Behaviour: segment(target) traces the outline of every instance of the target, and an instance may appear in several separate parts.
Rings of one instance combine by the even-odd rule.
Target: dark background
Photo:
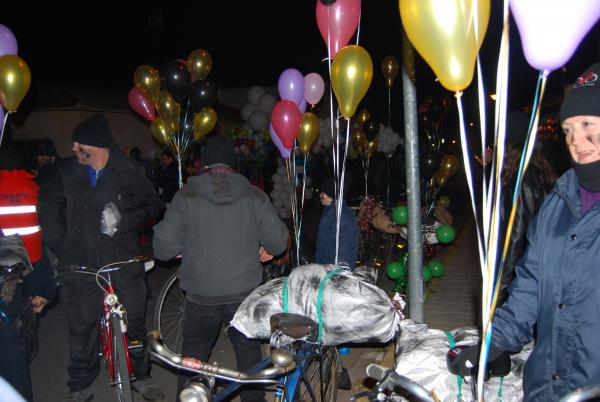
[[[19,55],[30,65],[33,80],[32,88],[21,109],[35,106],[36,93],[41,83],[70,83],[89,87],[110,88],[126,91],[133,86],[133,71],[141,64],[159,65],[175,58],[185,59],[193,49],[204,48],[212,55],[213,68],[209,78],[223,88],[261,86],[276,86],[279,75],[286,68],[295,67],[305,74],[315,71],[327,78],[326,48],[317,27],[315,15],[315,0],[197,1],[111,1],[72,2],[24,1],[3,5],[0,21],[13,31],[19,43]],[[363,0],[359,44],[369,52],[374,64],[374,78],[370,89],[362,104],[378,119],[387,122],[387,90],[380,69],[381,60],[387,55],[394,55],[401,60],[401,25],[397,0]],[[531,105],[538,73],[524,59],[516,25],[511,21],[509,111]],[[587,36],[566,66],[550,75],[545,99],[549,103],[561,97],[565,85],[571,82],[588,66],[600,60],[600,29],[597,24]],[[488,88],[494,87],[502,20],[502,0],[493,0],[491,20],[481,52],[485,83]],[[417,89],[419,103],[428,96],[453,96],[437,82],[430,68],[417,56]],[[399,75],[392,90],[392,126],[399,128],[402,121],[402,87]],[[474,118],[477,107],[475,96],[476,85],[472,84],[464,95],[466,118]]]

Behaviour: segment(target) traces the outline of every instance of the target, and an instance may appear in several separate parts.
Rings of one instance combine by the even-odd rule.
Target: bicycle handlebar
[[[272,351],[271,358],[273,365],[254,373],[246,373],[207,363],[191,357],[183,357],[180,355],[169,351],[163,346],[159,330],[153,330],[147,336],[147,353],[170,366],[175,368],[188,370],[198,374],[241,383],[252,383],[277,384],[280,382],[271,378],[285,374],[295,368],[295,363],[290,353],[282,349],[276,349]]]
[[[406,377],[399,374],[393,370],[376,364],[369,364],[366,369],[367,375],[379,381],[377,385],[377,392],[382,393],[385,391],[393,391],[399,389],[406,392],[411,398],[410,400],[421,402],[438,402],[438,400],[435,396],[420,385]]]
[[[579,402],[595,400],[600,397],[600,385],[592,385],[581,388],[579,388],[562,397],[559,402]]]

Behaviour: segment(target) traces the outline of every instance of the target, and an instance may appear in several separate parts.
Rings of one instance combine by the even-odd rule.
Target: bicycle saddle
[[[295,339],[303,339],[309,342],[316,342],[318,331],[318,324],[313,320],[303,315],[288,313],[278,313],[271,316],[270,319],[271,332],[279,331],[286,335]]]

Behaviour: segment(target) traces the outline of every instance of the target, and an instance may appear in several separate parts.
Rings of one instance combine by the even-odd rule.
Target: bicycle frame
[[[117,316],[123,332],[123,341],[125,348],[128,372],[129,377],[133,380],[133,370],[129,353],[129,348],[127,339],[125,334],[127,330],[125,312],[123,306],[119,303],[110,279],[110,273],[107,276],[107,283],[101,285],[105,292],[102,316],[99,324],[99,328],[101,344],[101,351],[102,359],[108,364],[109,376],[113,385],[116,381],[115,374],[115,370],[112,351],[113,351],[113,336],[110,321],[110,316]]]

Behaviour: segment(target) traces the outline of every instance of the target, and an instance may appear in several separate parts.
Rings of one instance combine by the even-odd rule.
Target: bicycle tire
[[[333,347],[323,347],[321,353],[311,357],[303,372],[300,380],[294,393],[294,402],[334,402],[336,401],[339,372],[341,365],[337,348]]]
[[[118,400],[121,402],[133,402],[131,383],[129,372],[128,354],[126,349],[127,347],[124,339],[124,335],[121,328],[120,318],[115,315],[111,315],[110,319],[112,343],[112,354],[114,369],[114,384]]]
[[[183,335],[184,315],[186,303],[185,295],[179,285],[179,280],[176,270],[163,285],[159,294],[156,306],[154,312],[154,327],[160,331],[162,340],[164,345],[169,352],[180,354],[182,349]]]

